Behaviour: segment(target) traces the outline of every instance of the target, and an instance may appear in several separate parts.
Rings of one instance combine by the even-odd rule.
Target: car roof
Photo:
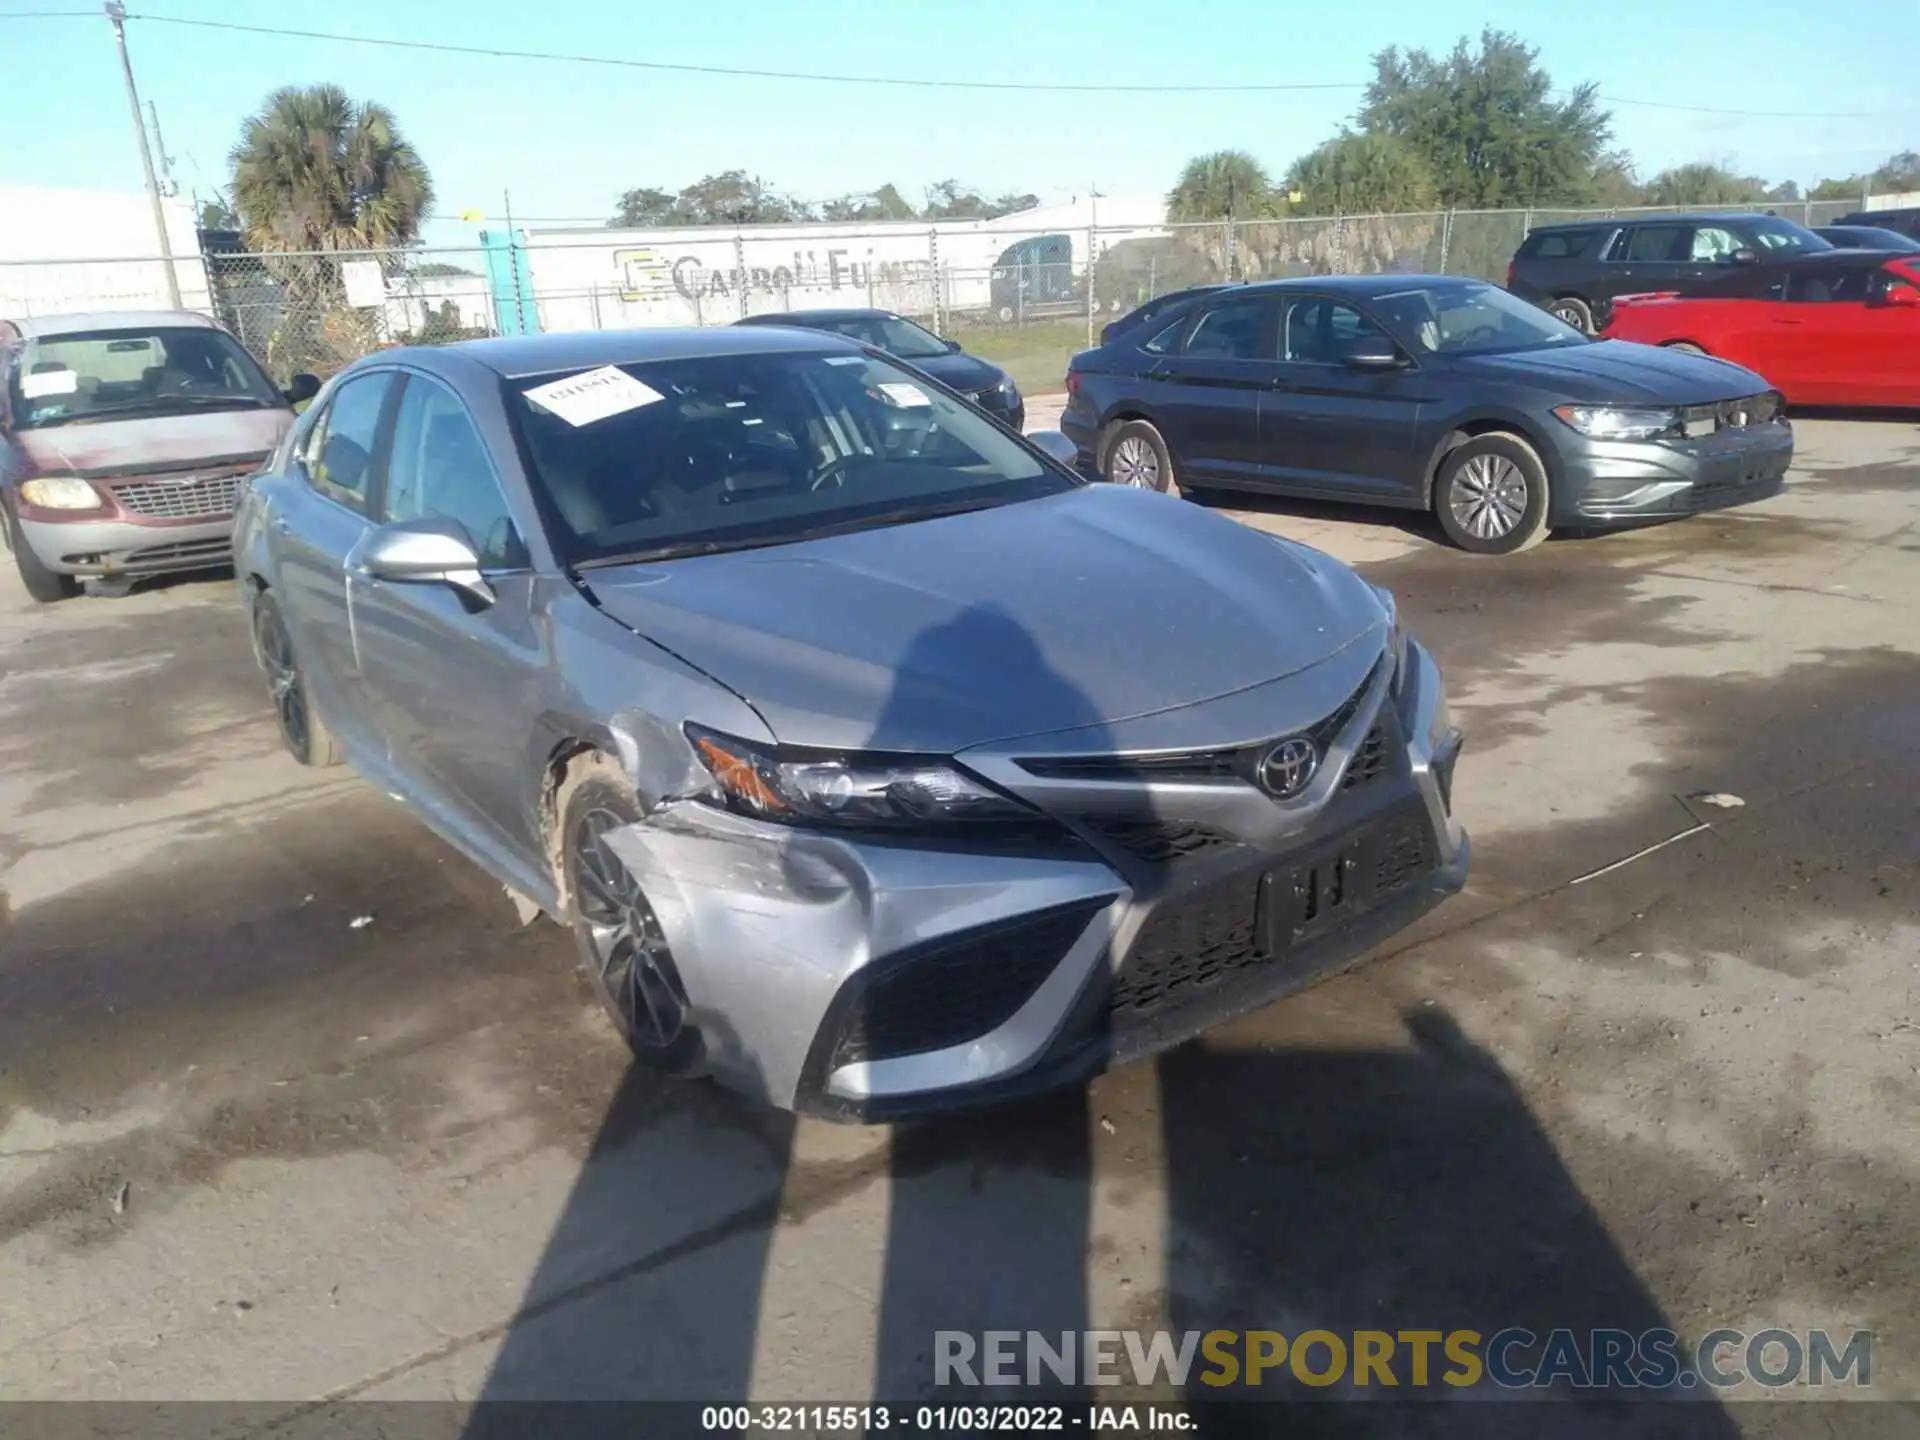
[[[379,351],[378,359],[403,359],[435,368],[427,357],[445,353],[466,357],[509,379],[603,365],[624,365],[652,361],[791,352],[861,351],[854,342],[822,332],[775,326],[723,327],[573,332],[471,340],[444,347],[413,347],[404,351]]]
[[[127,310],[82,312],[11,318],[7,321],[23,339],[43,338],[102,330],[177,328],[220,328],[215,320],[199,313],[182,310]]]
[[[1696,212],[1650,213],[1546,223],[1530,227],[1529,234],[1641,223],[1703,223],[1712,221],[1786,219],[1793,223],[1789,217],[1750,211],[1702,211]]]
[[[1853,212],[1832,223],[1843,225],[1879,225],[1881,221],[1888,219],[1909,219],[1920,215],[1920,207],[1903,207]]]
[[[1473,277],[1455,275],[1411,274],[1388,274],[1308,276],[1249,282],[1232,288],[1237,292],[1268,293],[1285,293],[1293,291],[1328,291],[1355,295],[1363,299],[1414,287],[1464,288],[1489,284]]]
[[[805,328],[811,322],[827,322],[870,319],[901,319],[895,312],[876,308],[824,308],[782,312],[770,312],[741,318],[732,323],[739,325],[787,325]]]

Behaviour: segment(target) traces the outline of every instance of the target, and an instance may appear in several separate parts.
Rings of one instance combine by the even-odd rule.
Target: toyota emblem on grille
[[[1305,790],[1317,772],[1320,756],[1313,741],[1295,736],[1280,742],[1261,759],[1257,777],[1262,788],[1275,798],[1283,800],[1294,798]]]

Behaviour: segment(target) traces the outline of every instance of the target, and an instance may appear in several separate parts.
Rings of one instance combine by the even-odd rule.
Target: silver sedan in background
[[[826,334],[743,328],[544,336],[381,353],[336,375],[249,490],[237,522],[237,575],[287,747],[306,764],[347,760],[512,890],[570,926],[592,982],[637,1057],[671,1074],[707,1073],[773,1104],[867,1119],[968,1104],[1076,1079],[1178,1041],[1352,960],[1462,886],[1469,852],[1450,802],[1457,746],[1433,659],[1399,627],[1392,598],[1328,557],[1160,495],[1084,483],[1062,460],[1062,436],[1021,440],[883,354]]]

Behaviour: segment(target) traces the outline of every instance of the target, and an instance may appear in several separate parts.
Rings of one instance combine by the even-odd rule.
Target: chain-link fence
[[[842,308],[876,308],[903,314],[1004,368],[1029,392],[1055,388],[1072,353],[1097,342],[1104,323],[1149,299],[1203,284],[1333,273],[1441,273],[1501,281],[1520,241],[1536,224],[1676,212],[1677,206],[1628,210],[1515,209],[1031,230],[1003,221],[758,227],[647,231],[483,232],[479,248],[265,254],[247,251],[231,236],[204,236],[201,254],[173,262],[182,305],[217,317],[280,379],[305,370],[324,375],[382,347],[547,331],[722,325],[750,315]],[[0,263],[0,317],[164,307],[170,303],[164,261],[140,256],[122,260]],[[1848,201],[1773,206],[1783,217],[1819,226],[1859,207]]]

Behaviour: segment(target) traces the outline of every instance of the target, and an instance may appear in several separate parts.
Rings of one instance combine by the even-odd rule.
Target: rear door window
[[[1680,226],[1643,225],[1627,229],[1615,244],[1611,258],[1633,263],[1657,263],[1685,258],[1692,227]]]
[[[394,371],[380,371],[351,379],[342,385],[310,432],[301,458],[306,477],[316,491],[358,512],[366,513],[381,419],[393,387]]]
[[[1534,236],[1523,251],[1523,258],[1547,260],[1559,260],[1581,258],[1591,249],[1598,231],[1588,229],[1573,231],[1557,231]]]
[[[1187,357],[1229,359],[1266,359],[1262,331],[1267,305],[1258,300],[1242,300],[1219,304],[1201,315],[1187,341],[1183,352]]]

